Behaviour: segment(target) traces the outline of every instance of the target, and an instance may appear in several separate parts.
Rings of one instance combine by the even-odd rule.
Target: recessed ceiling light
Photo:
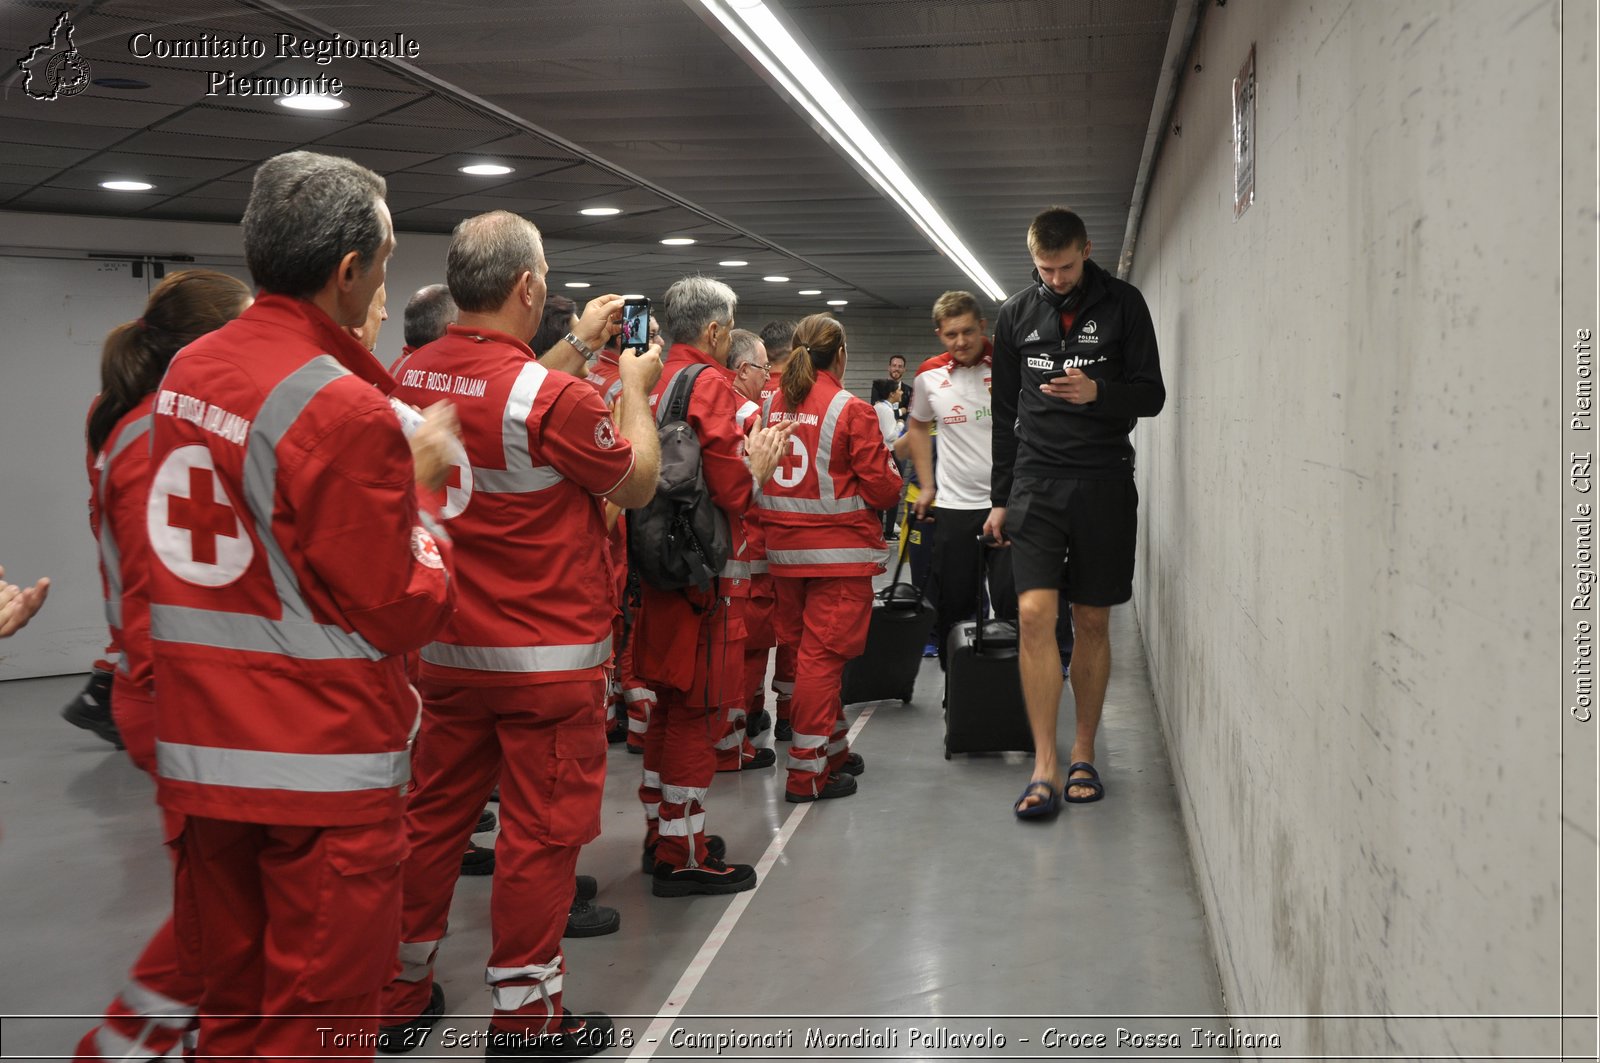
[[[992,299],[1003,300],[1007,294],[985,270],[944,217],[895,158],[894,152],[876,137],[857,107],[811,58],[824,50],[788,29],[778,12],[780,5],[759,0],[699,0],[753,59],[760,63],[776,82],[853,161],[859,170],[904,211],[939,250],[948,256]]]
[[[663,245],[674,246],[685,246],[694,244],[696,242],[694,238],[680,237],[673,237],[669,238],[665,238],[660,241]]]
[[[621,213],[621,209],[613,207],[588,207],[580,210],[580,214],[593,217],[612,216]]]
[[[329,111],[348,108],[349,102],[334,97],[314,94],[279,97],[275,101],[278,105],[292,109],[308,111]]]
[[[574,281],[570,281],[565,284],[566,288],[583,289],[591,287],[590,282]]]
[[[809,296],[822,294],[822,291],[817,289],[808,289],[799,291],[798,294],[805,296]]]
[[[769,275],[762,278],[764,281],[778,283],[784,283],[789,281],[788,276],[774,275]]]
[[[124,191],[149,191],[155,186],[146,182],[130,180],[108,180],[100,183],[100,186],[109,190]]]
[[[835,306],[843,306],[848,305],[848,300],[828,300],[826,305]]]
[[[481,163],[460,167],[458,171],[469,175],[484,176],[497,176],[512,173],[514,168],[500,164]]]
[[[747,266],[748,262],[744,260],[739,260],[731,259],[718,262],[718,266],[729,267],[740,267]]]
[[[94,79],[92,83],[98,87],[128,90],[140,90],[150,88],[149,83],[140,79],[119,77],[104,77]]]

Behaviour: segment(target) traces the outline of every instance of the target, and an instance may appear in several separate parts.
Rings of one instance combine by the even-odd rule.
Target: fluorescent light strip
[[[809,57],[809,48],[798,43],[760,0],[704,0],[700,1],[818,123],[824,130],[913,221],[936,246],[951,259],[991,298],[1002,301],[1006,295],[933,205],[864,124],[855,111]]]

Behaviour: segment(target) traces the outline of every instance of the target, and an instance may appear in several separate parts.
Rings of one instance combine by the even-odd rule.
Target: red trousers
[[[871,617],[872,590],[870,576],[793,577],[776,576],[778,637],[797,646],[795,682],[789,718],[794,732],[788,758],[787,791],[814,796],[849,754],[840,692],[844,665],[864,651]]]
[[[627,747],[630,751],[639,752],[643,749],[644,737],[656,699],[653,690],[637,676],[634,664],[633,632],[629,630],[627,639],[614,643],[621,647],[616,653],[616,677],[621,690],[621,696],[628,723]]]
[[[459,687],[423,682],[424,715],[413,757],[414,786],[404,819],[412,853],[404,865],[404,900],[399,942],[400,971],[382,993],[382,1012],[389,1022],[410,1021],[427,1007],[433,979],[433,959],[443,936],[463,851],[492,788],[500,785],[500,826],[490,912],[492,941],[486,979],[493,988],[493,1026],[513,1032],[540,1033],[552,1015],[559,1026],[564,960],[560,945],[575,888],[575,869],[580,847],[599,835],[606,751],[601,695],[603,684],[598,668],[592,679],[505,687]]]
[[[373,1057],[379,995],[394,966],[394,945],[400,930],[401,866],[406,842],[400,819],[343,827],[284,826],[189,817],[179,843],[174,915],[181,962],[204,973],[198,1055],[274,1061]]]
[[[157,1059],[172,1050],[184,1033],[193,1026],[202,991],[202,977],[180,962],[173,921],[170,915],[149,941],[131,970],[129,981],[106,1010],[102,1024],[84,1035],[77,1046],[75,1059],[81,1061],[105,1058],[138,1060]],[[118,674],[113,681],[113,714],[133,763],[152,775],[155,767],[154,726],[154,702],[148,693]],[[168,838],[177,836],[184,818],[162,810]]]
[[[646,819],[645,847],[656,846],[656,859],[678,866],[705,861],[705,797],[716,769],[716,745],[722,736],[724,715],[730,700],[741,696],[744,660],[744,599],[734,597],[699,619],[698,629],[677,629],[672,653],[692,653],[692,665],[673,670],[694,672],[685,690],[653,678],[652,666],[667,666],[668,658],[643,651],[634,659],[638,672],[657,692],[656,704],[644,739],[643,776],[639,792]],[[647,622],[635,631],[656,631],[641,643],[664,651],[670,640],[655,609],[646,609]]]

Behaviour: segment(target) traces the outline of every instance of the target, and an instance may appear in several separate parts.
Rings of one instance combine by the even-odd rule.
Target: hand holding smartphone
[[[650,302],[648,298],[641,296],[628,296],[624,302],[622,314],[622,328],[620,345],[623,350],[630,348],[642,353],[649,347],[649,320]]]

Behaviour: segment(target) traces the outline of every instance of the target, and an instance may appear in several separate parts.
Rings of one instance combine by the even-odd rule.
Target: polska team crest
[[[68,12],[63,11],[52,27],[49,38],[31,47],[25,57],[16,64],[23,74],[23,89],[30,98],[43,101],[52,101],[81,93],[90,85],[92,77],[89,65],[75,47],[74,39],[75,30]]]

